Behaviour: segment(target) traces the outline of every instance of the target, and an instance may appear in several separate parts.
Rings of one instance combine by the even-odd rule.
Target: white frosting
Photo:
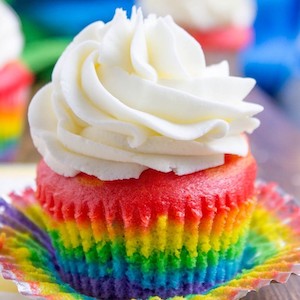
[[[176,22],[184,26],[194,27],[203,30],[207,30],[219,27],[228,26],[248,27],[252,25],[256,12],[255,0],[139,0],[138,2],[146,13],[154,13],[160,16],[171,15]]]
[[[227,63],[206,67],[202,49],[194,39],[172,21],[171,17],[159,18],[151,16],[144,20],[141,11],[133,11],[131,19],[127,19],[125,11],[117,10],[115,17],[110,23],[104,24],[100,22],[93,23],[79,34],[64,52],[55,67],[51,83],[40,90],[32,100],[29,111],[29,122],[34,143],[50,167],[59,174],[72,177],[81,171],[98,177],[103,180],[112,180],[130,178],[138,178],[143,170],[150,168],[165,172],[173,171],[180,175],[224,164],[224,153],[236,154],[244,157],[248,152],[248,145],[241,133],[246,132],[250,133],[259,125],[259,121],[251,116],[263,110],[259,105],[243,102],[244,97],[248,94],[255,84],[254,79],[230,77]]]
[[[15,59],[19,57],[22,51],[23,45],[23,37],[20,28],[20,24],[17,15],[13,12],[11,8],[0,0],[0,68],[10,61]]]

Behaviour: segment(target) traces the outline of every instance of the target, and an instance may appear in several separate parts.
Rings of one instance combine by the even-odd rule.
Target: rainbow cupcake
[[[20,31],[18,19],[8,6],[1,2],[0,3],[0,40],[1,44],[0,51],[0,161],[12,160],[16,152],[18,143],[22,134],[26,111],[30,85],[32,81],[32,75],[24,65],[17,60],[22,50],[23,39]]]
[[[202,293],[231,278],[239,271],[252,213],[256,202],[254,187],[256,175],[256,163],[250,152],[245,132],[251,133],[260,123],[252,116],[261,111],[260,105],[242,102],[254,85],[254,80],[229,76],[227,63],[207,67],[200,45],[169,18],[143,17],[141,11],[134,9],[129,20],[124,11],[118,9],[112,21],[106,24],[99,22],[93,23],[77,35],[56,64],[51,83],[40,90],[32,100],[29,110],[29,121],[33,141],[43,158],[37,169],[37,197],[55,253],[57,269],[62,279],[82,294],[102,299],[145,299],[151,296],[168,297]]]

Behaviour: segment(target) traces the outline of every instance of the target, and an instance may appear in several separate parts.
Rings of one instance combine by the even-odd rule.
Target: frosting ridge
[[[261,106],[243,101],[255,84],[254,79],[233,77],[229,76],[228,64],[224,62],[211,66],[206,66],[203,52],[199,44],[181,28],[174,23],[171,17],[156,17],[152,15],[144,20],[140,10],[133,9],[132,15],[129,20],[123,10],[117,10],[114,19],[106,24],[99,22],[93,23],[77,35],[56,64],[52,78],[52,82],[40,90],[31,102],[29,110],[29,120],[33,141],[49,166],[56,172],[65,176],[74,176],[81,171],[104,180],[113,180],[131,178],[137,178],[145,169],[150,168],[165,172],[173,171],[179,175],[191,173],[204,169],[224,164],[224,154],[233,154],[244,156],[248,153],[248,145],[243,133],[250,133],[259,125],[259,121],[252,116],[263,110]],[[42,111],[48,112],[41,116]]]

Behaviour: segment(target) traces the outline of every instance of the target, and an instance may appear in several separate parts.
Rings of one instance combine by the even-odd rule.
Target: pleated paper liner
[[[283,192],[275,184],[257,183],[258,202],[250,228],[250,232],[242,264],[242,268],[234,279],[212,289],[203,295],[176,296],[173,300],[186,299],[213,300],[238,299],[244,296],[250,291],[268,285],[271,281],[286,282],[292,273],[300,275],[300,204],[292,197]],[[20,293],[33,298],[46,299],[94,299],[77,292],[67,284],[63,282],[58,273],[58,267],[55,262],[54,255],[54,250],[45,229],[45,224],[32,189],[28,189],[19,194],[12,194],[0,200],[0,265],[3,277],[16,283]],[[157,300],[162,298],[154,296],[148,299]]]

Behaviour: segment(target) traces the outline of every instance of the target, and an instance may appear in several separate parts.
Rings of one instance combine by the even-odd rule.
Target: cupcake
[[[19,24],[17,17],[11,9],[7,5],[0,1],[0,41],[1,45],[0,50],[0,161],[5,161],[13,159],[16,153],[18,143],[22,134],[29,91],[29,87],[32,81],[32,75],[22,63],[18,59],[22,50],[23,40]]]
[[[36,196],[43,213],[55,252],[55,263],[61,278],[82,294],[101,299],[145,299],[151,296],[168,297],[203,293],[216,285],[232,278],[239,270],[251,217],[256,201],[254,186],[256,175],[256,163],[250,151],[246,135],[258,127],[259,121],[253,116],[262,110],[261,106],[242,101],[254,86],[254,80],[229,76],[228,64],[224,62],[214,66],[206,66],[203,52],[198,42],[168,17],[156,17],[152,15],[144,19],[141,11],[133,9],[131,18],[127,18],[125,10],[117,10],[113,20],[107,23],[97,22],[90,25],[78,34],[64,52],[56,64],[51,82],[40,90],[32,99],[29,109],[29,121],[33,142],[43,157],[37,168],[37,187]]]
[[[250,43],[253,37],[253,32],[252,25],[256,12],[256,6],[253,0],[230,0],[224,1],[212,0],[189,0],[185,1],[177,0],[137,0],[137,2],[143,9],[145,13],[154,13],[158,15],[163,16],[170,14],[178,24],[184,28],[197,39],[206,52],[207,63],[215,63],[223,59],[227,59],[231,65],[231,69],[236,73],[237,71],[235,54]]]

